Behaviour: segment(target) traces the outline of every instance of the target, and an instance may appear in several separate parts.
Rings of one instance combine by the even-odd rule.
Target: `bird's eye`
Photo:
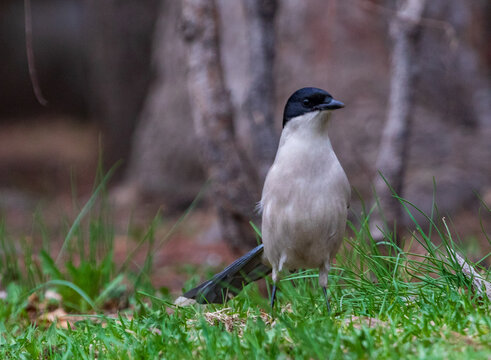
[[[305,106],[309,106],[310,104],[310,100],[308,99],[304,99],[303,102],[304,107]]]

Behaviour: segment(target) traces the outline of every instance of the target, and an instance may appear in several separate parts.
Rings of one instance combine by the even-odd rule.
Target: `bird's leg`
[[[319,269],[319,284],[322,288],[324,293],[327,309],[328,313],[332,312],[331,311],[329,300],[327,293],[327,289],[326,289],[328,281],[328,273],[330,269],[330,263],[331,262],[327,261],[323,264],[325,265]]]
[[[271,296],[271,307],[272,311],[274,309],[274,305],[276,293],[277,287],[276,288],[276,283],[274,283],[273,286]]]
[[[331,313],[331,309],[329,300],[326,287],[324,287],[322,288],[324,293],[327,309],[327,310],[329,314]]]
[[[278,269],[273,264],[272,270],[272,274],[273,286],[271,296],[271,308],[273,311],[274,305],[276,294],[277,286],[276,286],[278,279]]]

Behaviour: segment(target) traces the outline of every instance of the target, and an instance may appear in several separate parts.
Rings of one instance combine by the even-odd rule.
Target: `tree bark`
[[[219,47],[219,34],[216,3],[212,0],[185,0],[183,4],[183,34],[187,42],[188,84],[192,102],[193,120],[201,151],[202,158],[212,183],[213,193],[221,224],[222,235],[227,242],[237,249],[243,249],[255,244],[255,236],[248,222],[258,218],[254,214],[254,203],[259,200],[260,187],[253,169],[237,144],[234,132],[233,111],[230,95],[226,89],[224,79]]]
[[[155,76],[147,96],[134,133],[132,149],[124,186],[119,189],[117,199],[120,204],[128,206],[137,201],[152,202],[172,211],[179,211],[187,207],[196,196],[205,182],[204,174],[198,156],[198,150],[195,145],[197,140],[194,133],[190,102],[187,85],[185,81],[187,69],[183,59],[186,55],[185,44],[178,31],[182,9],[180,1],[162,1],[153,41],[152,60],[155,65]]]
[[[378,171],[374,180],[374,187],[379,200],[380,210],[373,213],[370,226],[372,235],[377,241],[384,237],[383,233],[392,229],[392,224],[400,223],[401,213],[401,207],[398,200],[394,198],[392,192],[378,172],[380,172],[397,194],[401,194],[403,188],[404,172],[407,164],[408,142],[411,124],[412,111],[414,107],[414,96],[415,70],[414,66],[416,55],[416,50],[420,29],[419,24],[426,4],[426,0],[405,0],[390,25],[390,34],[393,40],[390,93],[386,124],[383,131],[376,167]]]
[[[248,141],[250,145],[249,150],[249,157],[257,170],[260,181],[264,180],[274,158],[277,146],[277,137],[274,124],[274,82],[275,34],[274,23],[277,10],[277,0],[244,0],[249,46],[249,71],[251,79],[244,110],[249,126]]]

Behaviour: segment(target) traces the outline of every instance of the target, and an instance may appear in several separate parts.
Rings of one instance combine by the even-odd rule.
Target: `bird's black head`
[[[298,90],[292,94],[285,105],[283,121],[283,127],[285,127],[286,123],[293,118],[310,112],[317,111],[333,110],[345,107],[343,103],[334,99],[328,92],[318,88],[307,87]]]

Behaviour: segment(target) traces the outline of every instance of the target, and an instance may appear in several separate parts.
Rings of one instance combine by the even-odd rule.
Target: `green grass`
[[[110,211],[103,201],[96,201],[97,193],[82,210],[74,223],[67,228],[61,255],[56,258],[48,250],[49,236],[41,223],[36,226],[46,245],[37,253],[28,242],[11,237],[5,224],[0,222],[0,290],[5,290],[4,299],[0,299],[0,359],[175,359],[192,358],[283,359],[338,358],[359,359],[486,359],[491,358],[491,331],[490,300],[476,295],[471,279],[464,276],[451,251],[457,251],[452,234],[444,222],[436,224],[431,217],[427,218],[429,230],[425,231],[415,222],[413,236],[398,247],[388,240],[386,251],[382,254],[368,232],[368,214],[361,215],[356,225],[349,224],[351,236],[347,239],[330,274],[329,284],[332,312],[327,313],[322,292],[317,285],[317,274],[313,271],[299,271],[280,282],[275,311],[271,312],[266,299],[254,284],[224,306],[210,305],[179,308],[172,304],[172,299],[153,288],[148,280],[152,267],[152,252],[162,239],[155,239],[155,228],[159,226],[159,217],[134,243],[147,249],[147,261],[136,268],[128,265],[134,262],[130,253],[126,262],[118,267],[113,258],[114,236]],[[61,309],[74,315],[67,326],[44,319],[42,314]],[[107,309],[109,303],[126,299],[126,308],[116,315]],[[61,296],[61,300],[43,298],[49,288]],[[410,242],[424,249],[424,255],[411,253]],[[400,199],[408,214],[419,210],[404,200]],[[480,265],[482,261],[472,265],[489,280],[489,274]],[[196,284],[198,280],[195,275],[186,285],[186,289]]]

